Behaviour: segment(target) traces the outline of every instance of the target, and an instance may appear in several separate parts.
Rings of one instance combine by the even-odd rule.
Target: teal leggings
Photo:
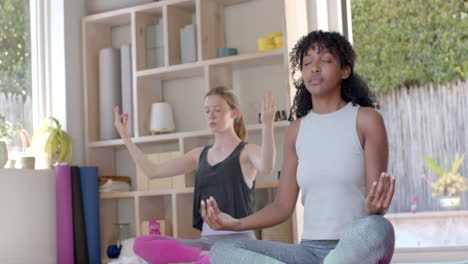
[[[236,264],[251,263],[260,264],[278,264],[282,263],[293,264],[319,264],[323,261],[324,264],[386,264],[390,263],[393,253],[395,240],[393,227],[389,221],[381,216],[372,215],[364,217],[356,221],[349,230],[344,233],[339,242],[335,240],[304,240],[298,245],[266,241],[238,240],[222,240],[215,243],[210,252],[210,259],[211,263]]]

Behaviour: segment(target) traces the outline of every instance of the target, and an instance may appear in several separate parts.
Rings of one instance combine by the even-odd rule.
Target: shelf
[[[232,5],[248,2],[253,0],[218,0],[218,2],[219,2],[226,6],[228,5]]]
[[[128,10],[124,9],[120,9],[122,10],[117,10],[105,13],[91,15],[83,18],[83,23],[96,23],[108,25],[112,26],[116,26],[130,24],[131,22],[131,14]]]
[[[158,190],[140,191],[135,191],[135,195],[139,197],[143,197],[160,196],[166,196],[181,190],[177,189],[166,189],[164,190]]]
[[[182,132],[160,135],[138,137],[132,138],[132,141],[137,144],[142,144],[164,142],[177,142],[181,139],[185,138],[206,137],[212,136],[212,132],[209,130],[198,130],[200,131]],[[119,147],[124,145],[123,140],[121,139],[115,139],[111,140],[99,141],[91,142],[87,147],[94,148],[98,148]],[[256,124],[254,125],[248,125],[247,128],[248,132],[252,133],[257,132],[262,130],[262,124]],[[287,127],[290,122],[288,121],[280,121],[274,123],[274,128],[278,128]]]
[[[198,76],[203,76],[203,68],[204,64],[199,62],[194,62],[192,63],[174,65],[166,67],[155,68],[137,71],[136,76],[139,77],[168,80],[182,78],[188,78]]]
[[[274,64],[284,64],[284,49],[277,49],[275,50],[267,51],[248,54],[243,54],[232,56],[207,60],[206,63],[207,65],[220,66],[230,66],[234,69],[237,69],[251,67],[266,66]]]
[[[112,192],[110,193],[100,193],[100,199],[120,199],[131,198],[135,198],[135,192]]]
[[[204,66],[230,66],[234,69],[238,69],[242,68],[251,67],[263,66],[275,64],[282,64],[284,59],[284,49],[278,49],[276,50],[246,54],[242,54],[238,55],[212,59],[204,61],[170,66],[162,68],[156,68],[137,71],[136,76],[138,77],[167,80],[181,78],[186,78],[203,75]]]
[[[111,25],[115,25],[130,24],[130,17],[133,12],[137,12],[141,11],[151,13],[151,11],[160,8],[164,5],[164,2],[154,2],[152,3],[142,4],[137,6],[119,9],[111,11],[100,13],[89,15],[83,18],[83,22],[88,23],[101,23]]]
[[[188,187],[186,188],[173,189],[161,190],[139,191],[126,192],[104,193],[100,193],[100,199],[120,199],[142,197],[165,196],[175,194],[190,194],[194,192],[194,187]],[[256,184],[256,190],[263,189],[270,189],[278,187],[278,182],[265,182]]]

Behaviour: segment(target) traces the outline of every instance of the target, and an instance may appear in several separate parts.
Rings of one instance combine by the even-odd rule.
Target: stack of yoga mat
[[[98,190],[99,186],[98,171],[96,167],[81,167],[59,166],[56,169],[56,199],[57,263],[76,264],[96,264],[101,263],[100,239],[99,220],[99,195]]]

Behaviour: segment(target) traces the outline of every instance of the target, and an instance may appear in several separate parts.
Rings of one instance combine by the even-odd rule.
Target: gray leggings
[[[393,254],[395,241],[393,228],[390,222],[381,216],[372,215],[364,217],[356,221],[349,230],[344,233],[339,242],[335,240],[303,240],[299,245],[287,244],[269,241],[225,240],[219,241],[215,243],[210,252],[210,259],[211,263],[236,264],[248,263],[263,264],[278,264],[282,263],[293,264],[303,264],[307,263],[312,264],[320,264],[322,260],[324,264],[389,264]]]
[[[240,241],[245,240],[257,240],[252,230],[248,232],[236,233],[220,235],[211,235],[203,236],[199,239],[182,239],[178,238],[164,237],[168,239],[177,241],[186,246],[197,247],[201,248],[206,251],[210,250],[213,245],[218,241],[227,239],[232,240]]]

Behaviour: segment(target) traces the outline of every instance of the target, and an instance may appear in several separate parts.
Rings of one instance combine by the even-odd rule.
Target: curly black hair
[[[379,108],[377,101],[373,93],[371,93],[365,81],[358,76],[354,71],[354,66],[356,55],[349,41],[339,33],[335,32],[325,32],[321,31],[314,31],[301,38],[290,53],[291,77],[294,84],[297,90],[289,116],[289,121],[305,116],[313,107],[310,93],[305,86],[302,76],[295,80],[295,74],[302,71],[302,65],[304,56],[312,46],[320,51],[325,48],[340,60],[341,67],[350,66],[351,70],[350,76],[346,79],[342,81],[341,90],[341,96],[345,102],[352,102],[354,106],[357,104],[368,107]]]

